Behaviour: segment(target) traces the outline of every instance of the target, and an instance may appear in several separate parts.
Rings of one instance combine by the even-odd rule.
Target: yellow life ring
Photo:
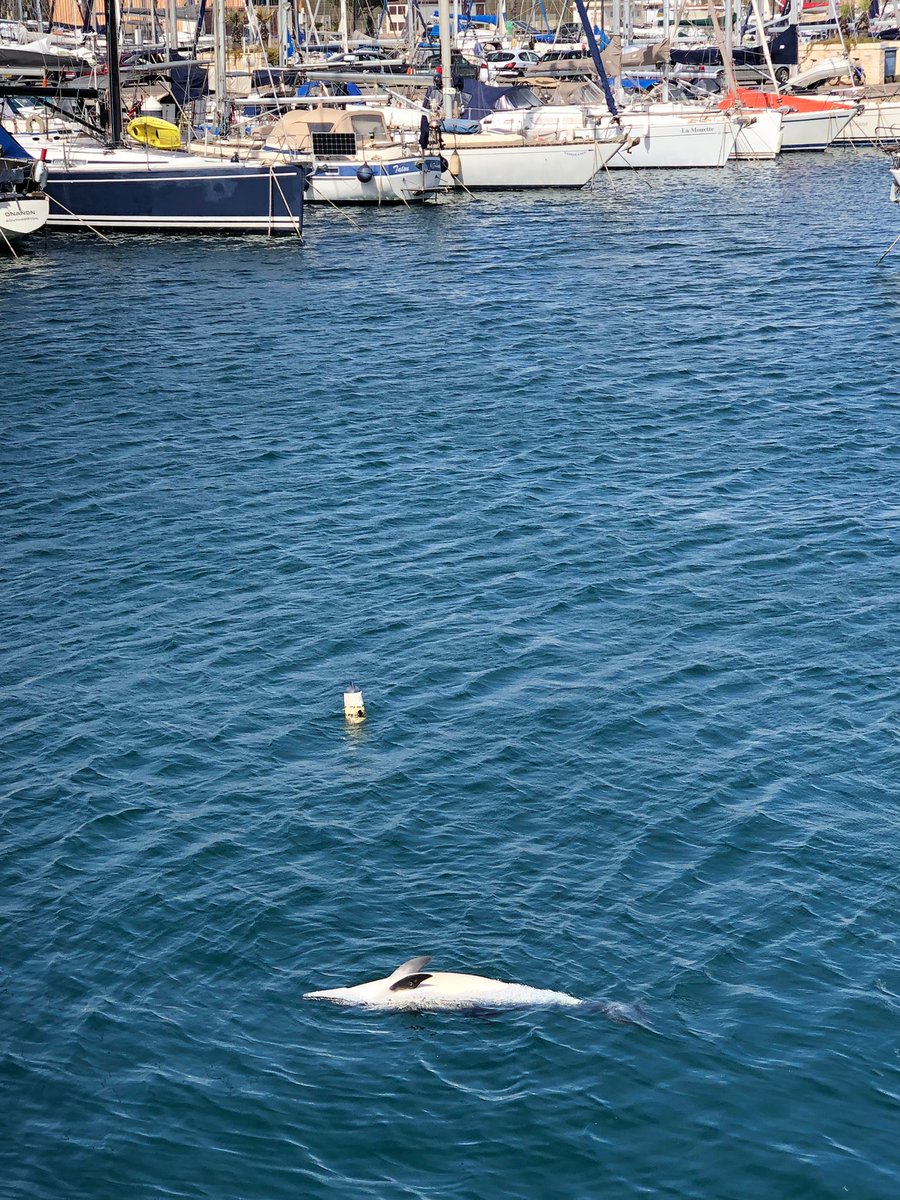
[[[154,117],[144,116],[138,116],[129,122],[127,126],[127,133],[135,140],[154,149],[167,150],[175,150],[181,147],[181,135],[177,126],[169,122]]]

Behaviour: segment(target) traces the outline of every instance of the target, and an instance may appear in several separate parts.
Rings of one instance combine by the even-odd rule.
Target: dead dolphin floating
[[[387,977],[358,985],[305,993],[303,998],[309,1000],[326,1000],[338,1004],[389,1010],[434,1011],[493,1009],[531,1007],[576,1007],[584,1005],[584,1001],[568,994],[469,974],[450,972],[428,972],[423,970],[431,960],[431,956],[420,956],[405,962]]]

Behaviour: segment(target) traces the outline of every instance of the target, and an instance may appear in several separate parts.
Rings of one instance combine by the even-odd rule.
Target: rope
[[[98,229],[93,226],[82,217],[67,208],[55,197],[50,194],[49,199],[59,208],[68,215],[73,217],[102,239],[108,242],[113,241]]]
[[[651,171],[642,171],[637,168],[625,152],[635,144],[633,135],[629,135],[622,143],[617,151],[602,165],[612,183],[613,173],[609,165],[612,159],[618,155],[620,159],[645,186],[652,190],[652,184],[650,178]],[[648,133],[649,131],[649,113],[648,115]]]
[[[274,171],[274,167],[270,167],[270,180],[274,180],[291,221],[298,238],[302,241],[302,233],[298,219],[294,217],[279,181]],[[271,194],[271,182],[270,184],[270,196]]]
[[[448,169],[453,185],[454,190],[458,188],[463,190],[472,201],[480,202],[480,198],[473,193],[461,180],[450,173]],[[442,156],[445,148],[443,144],[443,138],[439,136],[438,143],[438,154]],[[458,149],[454,149],[454,152],[458,154]],[[460,166],[462,169],[462,161],[460,158]]]
[[[900,235],[898,235],[887,249],[877,261],[876,265],[880,265],[888,255],[900,242]]]
[[[345,218],[346,220],[358,230],[361,228],[359,223],[347,213],[342,210],[337,204],[324,195],[320,198],[332,206],[338,214]]]
[[[4,231],[0,228],[0,237],[2,237],[8,249],[14,258],[18,258],[19,256],[15,250],[11,242],[7,237]]]

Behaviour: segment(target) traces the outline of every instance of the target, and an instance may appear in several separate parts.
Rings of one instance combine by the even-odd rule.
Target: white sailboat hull
[[[652,106],[647,110],[623,110],[619,116],[628,140],[608,164],[610,169],[697,168],[722,168],[735,150],[736,130],[726,114],[716,111],[695,114],[675,111],[658,111]]]
[[[550,144],[509,144],[498,139],[476,135],[445,136],[443,152],[451,167],[442,177],[445,186],[469,189],[576,188],[585,186],[618,149],[618,143],[603,141],[574,142]]]
[[[732,117],[737,127],[737,133],[733,157],[738,160],[774,160],[781,151],[783,139],[783,123],[782,114],[776,110],[760,110],[750,114],[740,114]]]
[[[840,109],[837,108],[821,112],[811,112],[789,111],[783,114],[782,152],[805,151],[820,151],[826,149],[840,134],[854,117],[855,108]],[[791,102],[786,97],[786,105]]]
[[[319,165],[311,170],[306,200],[312,202],[363,204],[408,203],[422,202],[437,195],[440,189],[442,176],[438,159],[427,159],[427,169],[418,168],[413,164],[398,164],[398,170],[390,172],[368,163],[374,177],[365,181],[359,180],[356,165],[349,171],[335,165]]]
[[[854,114],[849,122],[839,131],[834,140],[834,145],[875,145],[891,147],[900,147],[900,96],[881,99],[862,99],[862,111]]]
[[[49,199],[44,194],[33,194],[22,196],[0,196],[0,246],[4,240],[14,242],[41,229],[47,222],[49,214]]]

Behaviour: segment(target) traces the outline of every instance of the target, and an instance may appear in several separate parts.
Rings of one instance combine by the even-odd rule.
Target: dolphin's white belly
[[[569,1007],[581,1005],[581,1000],[568,994],[466,973],[421,971],[419,967],[430,960],[422,958],[405,965],[388,978],[354,986],[304,994],[306,999],[328,1000],[336,1003],[381,1009],[415,1011],[461,1010],[482,1007],[488,1008],[548,1006]]]

